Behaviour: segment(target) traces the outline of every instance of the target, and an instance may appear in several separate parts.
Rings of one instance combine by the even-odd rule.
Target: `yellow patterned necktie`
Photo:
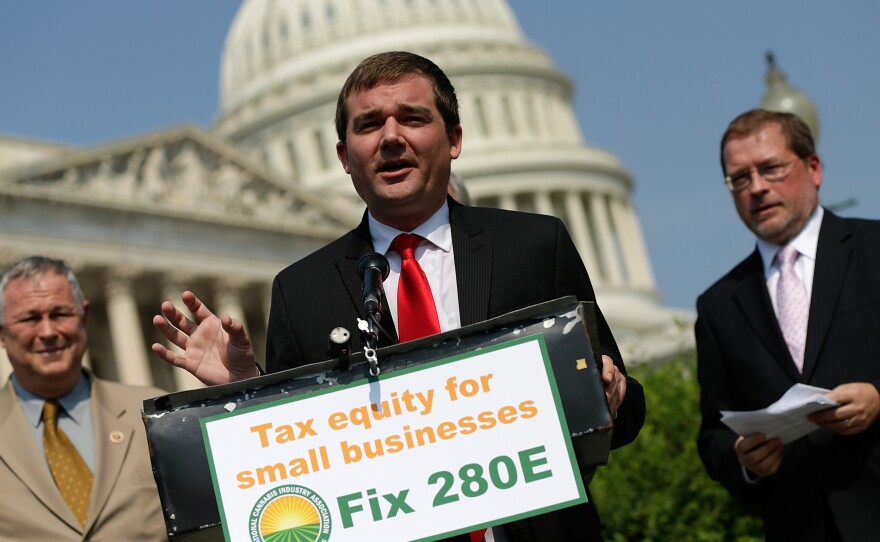
[[[93,475],[88,466],[64,432],[58,428],[56,423],[59,407],[57,401],[48,399],[45,403],[42,418],[44,427],[43,440],[46,457],[55,482],[62,496],[82,526],[84,526],[88,515],[90,496],[93,480]]]

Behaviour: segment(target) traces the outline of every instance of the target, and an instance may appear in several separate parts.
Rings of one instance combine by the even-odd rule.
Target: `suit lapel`
[[[454,252],[460,315],[462,326],[484,321],[488,318],[491,275],[491,230],[485,228],[475,217],[472,209],[461,205],[448,198],[450,210],[450,222]],[[359,226],[352,231],[345,255],[336,261],[336,268],[352,302],[362,317],[361,300],[363,286],[357,271],[357,262],[362,255],[373,250],[366,212]],[[384,310],[381,324],[392,336],[397,337],[396,328],[390,313]]]
[[[365,212],[361,222],[356,229],[352,231],[343,257],[337,259],[335,263],[336,269],[357,313],[361,318],[365,318],[362,307],[363,283],[357,271],[358,262],[363,255],[374,250],[372,244],[372,238],[370,233],[367,212]],[[381,322],[381,326],[394,340],[390,341],[380,332],[380,346],[386,346],[397,341],[397,335],[396,328],[390,313],[387,309],[387,300],[383,300],[383,308]],[[355,334],[360,333],[354,329]]]
[[[449,199],[451,227],[461,323],[464,326],[484,321],[488,318],[491,277],[491,230],[485,228],[475,217],[472,209],[461,205]]]
[[[357,312],[362,316],[362,291],[363,285],[357,271],[357,264],[361,256],[372,250],[372,245],[366,212],[359,226],[351,232],[349,242],[344,255],[335,261],[336,269]]]
[[[7,466],[48,510],[77,532],[82,532],[82,528],[57,489],[44,458],[44,453],[32,437],[32,430],[20,405],[11,381],[8,379],[0,394],[0,461],[4,462]]]
[[[773,309],[767,290],[760,253],[756,249],[744,263],[734,295],[735,300],[741,311],[743,317],[771,354],[772,358],[796,381],[800,380],[800,376],[785,342]]]
[[[86,527],[86,532],[91,529],[97,517],[105,506],[114,487],[119,483],[128,483],[118,479],[126,457],[129,453],[135,430],[143,430],[143,427],[138,428],[124,418],[127,409],[111,394],[100,380],[92,377],[92,412],[95,437],[97,468],[92,494],[89,515]]]
[[[816,255],[816,261],[811,296],[804,364],[804,377],[807,382],[815,369],[820,352],[830,326],[834,310],[837,303],[850,261],[852,249],[850,229],[844,220],[826,210],[820,231]]]

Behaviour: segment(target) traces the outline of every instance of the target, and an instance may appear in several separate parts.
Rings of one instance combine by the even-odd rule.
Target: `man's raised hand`
[[[169,301],[164,301],[161,306],[162,315],[154,315],[153,326],[172,344],[181,349],[182,353],[175,352],[158,343],[152,343],[152,351],[160,358],[177,367],[183,368],[207,385],[228,383],[259,375],[252,346],[241,322],[226,315],[220,319],[190,291],[185,291],[180,298],[195,318],[195,322],[187,317]]]

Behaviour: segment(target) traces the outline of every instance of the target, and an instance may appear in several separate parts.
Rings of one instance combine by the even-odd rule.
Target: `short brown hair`
[[[801,118],[794,114],[785,112],[778,112],[761,109],[752,109],[736,117],[728,126],[721,139],[720,148],[720,160],[723,174],[727,174],[724,156],[724,147],[729,139],[747,136],[756,133],[769,124],[776,124],[780,126],[786,139],[786,145],[791,150],[802,160],[816,154],[814,138],[809,127]]]
[[[430,60],[413,53],[397,51],[376,54],[363,60],[348,77],[342,88],[337,101],[335,124],[339,141],[345,142],[348,114],[346,104],[347,100],[353,93],[371,89],[383,83],[392,83],[411,75],[422,75],[430,81],[433,87],[435,103],[444,122],[447,133],[451,133],[452,129],[460,123],[458,104],[454,88],[444,72]]]

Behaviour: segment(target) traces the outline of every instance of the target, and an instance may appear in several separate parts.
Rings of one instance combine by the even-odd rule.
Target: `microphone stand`
[[[364,282],[363,295],[363,303],[366,320],[358,319],[358,326],[363,338],[365,356],[370,366],[370,375],[375,377],[380,374],[376,352],[378,348],[381,314],[381,300],[384,294],[382,284],[389,274],[390,268],[387,260],[383,255],[373,252],[365,255],[358,261],[358,272]]]
[[[378,348],[378,328],[372,317],[368,317],[366,320],[358,319],[358,327],[362,334],[364,342],[364,350],[365,356],[370,366],[369,372],[371,376],[378,376],[380,373],[376,352]]]

